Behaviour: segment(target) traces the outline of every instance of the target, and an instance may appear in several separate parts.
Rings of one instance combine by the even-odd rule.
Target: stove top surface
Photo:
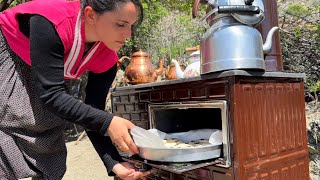
[[[275,72],[262,72],[256,71],[236,70],[230,70],[228,71],[218,72],[214,73],[206,74],[199,76],[174,80],[167,80],[156,82],[142,84],[136,85],[131,85],[123,87],[119,87],[111,89],[111,91],[123,90],[134,89],[147,88],[157,86],[167,85],[176,84],[195,81],[220,78],[235,76],[239,76],[258,77],[264,77],[285,78],[306,78],[305,73],[295,73]]]

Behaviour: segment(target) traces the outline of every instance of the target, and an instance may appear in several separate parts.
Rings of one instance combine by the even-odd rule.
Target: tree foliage
[[[144,20],[141,26],[135,31],[132,39],[128,41],[124,47],[119,52],[119,56],[129,56],[138,49],[142,49],[151,54],[153,62],[157,62],[161,58],[176,58],[182,55],[184,51],[184,48],[199,45],[199,40],[203,31],[198,19],[192,19],[191,15],[193,0],[187,0],[183,1],[179,0],[169,0],[165,1],[153,0],[143,0],[144,13]]]
[[[313,87],[315,83],[319,81],[320,77],[320,11],[320,6],[313,6],[307,7],[302,4],[293,4],[284,9],[283,14],[279,17],[281,28],[282,26],[281,38],[284,69],[288,72],[297,72],[306,73],[307,79],[306,84],[306,88],[309,89]]]
[[[12,7],[18,4],[29,1],[30,0],[0,0],[0,11],[4,11],[6,9],[10,7]]]

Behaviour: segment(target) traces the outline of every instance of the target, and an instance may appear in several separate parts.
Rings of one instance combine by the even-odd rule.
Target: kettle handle
[[[128,59],[130,61],[131,60],[128,56],[125,56],[121,57],[119,60],[118,58],[117,65],[118,69],[120,66],[121,65],[122,65],[124,59]]]
[[[240,13],[255,14],[259,14],[261,11],[259,7],[258,6],[246,5],[229,5],[225,6],[218,6],[218,13]]]
[[[218,13],[218,14],[229,13],[234,13],[255,14],[259,14],[261,11],[259,7],[258,6],[240,5],[228,5],[224,6],[218,6],[215,8],[211,10],[207,13],[205,17],[201,18],[201,20],[199,20],[205,24],[206,19],[213,14]]]
[[[204,22],[202,23],[205,24],[206,19],[210,17],[208,16],[212,16],[210,15],[214,14],[218,12],[218,8],[215,8],[211,10],[206,14],[206,16],[200,19],[200,22]]]

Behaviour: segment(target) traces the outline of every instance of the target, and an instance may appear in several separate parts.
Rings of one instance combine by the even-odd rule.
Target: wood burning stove
[[[166,132],[176,132],[205,127],[221,129],[224,136],[221,157],[198,162],[174,163],[148,161],[139,157],[125,157],[125,159],[135,164],[137,168],[142,169],[151,167],[157,171],[147,179],[172,179],[176,180],[205,179],[209,180],[214,179],[292,179],[304,180],[309,178],[308,165],[308,155],[305,112],[303,74],[272,72],[263,73],[236,70],[210,74],[205,76],[184,79],[166,81],[111,89],[112,103],[112,109],[114,114],[131,120],[136,125],[147,129],[155,127]]]

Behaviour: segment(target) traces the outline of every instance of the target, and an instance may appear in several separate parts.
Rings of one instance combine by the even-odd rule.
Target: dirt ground
[[[71,141],[66,143],[67,148],[68,152],[67,161],[67,170],[63,180],[113,180],[113,178],[112,177],[108,177],[106,169],[95,150],[87,136],[84,136],[84,138],[76,144],[76,141]]]

